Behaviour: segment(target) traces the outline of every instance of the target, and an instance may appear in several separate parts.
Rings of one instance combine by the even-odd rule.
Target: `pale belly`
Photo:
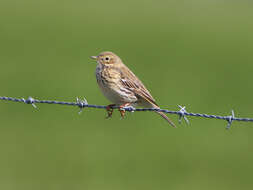
[[[116,86],[112,87],[113,86],[105,86],[105,85],[100,83],[99,86],[102,92],[107,99],[113,103],[119,105],[126,103],[130,103],[134,104],[138,100],[136,96],[133,93],[129,92],[126,90]]]
[[[107,99],[113,103],[113,104],[120,105],[127,103],[135,104],[138,100],[134,93],[128,90],[123,88],[120,84],[121,83],[114,83],[106,84],[102,82],[101,75],[101,71],[102,69],[98,66],[97,65],[96,72],[96,76],[99,88]]]

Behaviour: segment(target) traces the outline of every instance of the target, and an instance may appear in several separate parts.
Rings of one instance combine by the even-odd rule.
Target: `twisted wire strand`
[[[190,123],[186,117],[187,116],[200,117],[214,119],[218,119],[225,120],[228,122],[227,129],[230,128],[231,125],[233,121],[249,122],[253,122],[253,118],[243,118],[235,117],[233,109],[231,115],[227,116],[213,115],[197,113],[190,113],[186,111],[185,107],[183,107],[179,105],[180,110],[178,111],[173,111],[165,109],[151,108],[135,108],[131,106],[129,106],[119,109],[122,109],[129,112],[140,111],[155,111],[167,113],[171,114],[175,114],[179,115],[179,122],[181,122],[182,117],[188,125]],[[105,109],[108,107],[106,106],[98,105],[94,105],[88,104],[87,100],[85,99],[81,100],[77,98],[77,102],[69,102],[50,100],[42,100],[34,99],[30,97],[26,99],[22,98],[4,97],[0,97],[0,100],[11,101],[16,102],[20,102],[33,105],[33,107],[37,108],[35,104],[40,103],[51,104],[55,104],[73,106],[77,106],[81,109],[80,110],[79,114],[81,112],[83,108],[92,108]],[[118,106],[114,106],[113,109],[115,109],[119,108]]]

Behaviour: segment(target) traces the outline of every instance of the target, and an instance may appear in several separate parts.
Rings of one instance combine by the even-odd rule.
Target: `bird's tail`
[[[176,125],[166,116],[167,115],[162,112],[158,112],[157,110],[156,114],[157,113],[163,117],[172,127],[176,128]]]

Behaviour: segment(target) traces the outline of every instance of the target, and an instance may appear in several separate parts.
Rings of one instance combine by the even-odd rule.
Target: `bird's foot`
[[[118,109],[121,115],[121,118],[124,118],[125,114],[126,111],[123,109],[122,108],[126,107],[132,104],[128,103],[125,103],[125,104],[120,105]]]
[[[107,113],[108,114],[106,118],[107,119],[111,117],[112,117],[113,111],[113,106],[115,106],[115,104],[111,104],[106,107]]]

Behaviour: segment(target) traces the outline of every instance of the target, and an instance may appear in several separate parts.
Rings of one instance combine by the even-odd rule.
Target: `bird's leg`
[[[120,113],[122,118],[124,118],[125,114],[126,111],[123,109],[122,108],[126,107],[132,104],[130,103],[127,103],[120,105],[118,109]]]
[[[108,114],[106,118],[106,119],[112,117],[113,110],[113,106],[115,106],[115,104],[111,104],[106,107],[107,113]]]

